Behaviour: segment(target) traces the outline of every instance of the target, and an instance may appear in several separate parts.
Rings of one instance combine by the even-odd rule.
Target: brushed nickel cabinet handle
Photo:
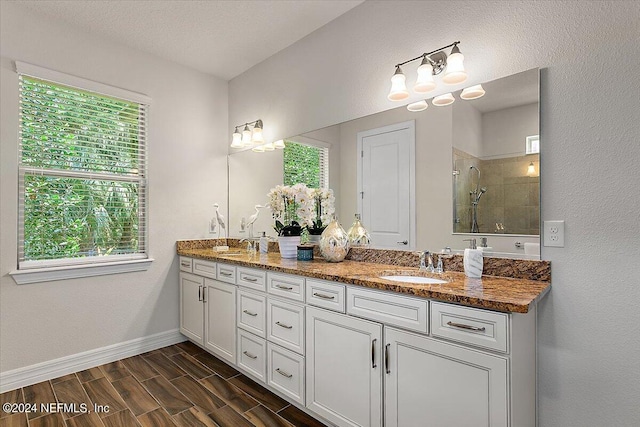
[[[402,241],[398,241],[397,244],[406,245],[408,245],[408,240],[404,240]]]
[[[257,316],[257,313],[254,313],[247,310],[243,310],[243,314],[244,313],[248,315],[253,317]]]
[[[189,267],[190,265],[190,263],[188,262],[183,261],[182,263],[181,261],[181,266],[185,267]]]
[[[276,370],[274,370],[283,376],[287,378],[292,378],[293,375],[281,370],[279,369],[281,368],[276,368]]]
[[[485,331],[485,327],[477,327],[469,325],[451,322],[452,321],[447,321],[447,325],[458,328],[475,331],[483,332]]]
[[[318,293],[313,293],[313,296],[319,297],[320,298],[332,300],[335,299],[335,296],[331,296]]]
[[[257,282],[257,279],[256,278],[246,277],[248,276],[243,276],[242,279],[243,280],[251,282]]]
[[[221,271],[220,274],[223,276],[229,277],[232,276],[232,273],[228,272]]]
[[[257,359],[257,356],[251,354],[246,351],[243,351],[243,355],[244,354],[248,357],[252,359]]]
[[[205,304],[207,301],[206,296],[207,292],[206,294],[207,287],[205,286],[203,286],[202,296],[202,300]]]
[[[389,366],[389,348],[391,344],[386,344],[385,349],[385,370],[387,374],[390,374],[391,372]]]
[[[198,288],[198,301],[202,301],[202,290],[203,286],[201,284]]]
[[[374,370],[377,366],[375,362],[375,345],[377,341],[377,339],[373,339],[372,341],[371,350],[371,354],[372,368],[374,368]]]
[[[290,287],[282,285],[276,284],[275,287],[281,289],[291,291],[289,290],[293,290],[293,287]]]
[[[292,329],[292,326],[280,323],[281,322],[275,322],[275,324],[281,327],[288,329]]]

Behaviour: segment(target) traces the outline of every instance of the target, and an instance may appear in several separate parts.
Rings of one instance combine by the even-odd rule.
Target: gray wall
[[[394,64],[459,39],[469,74],[468,86],[536,67],[542,68],[541,90],[542,192],[542,220],[566,219],[566,248],[543,248],[541,257],[552,261],[553,290],[540,304],[538,325],[539,413],[540,426],[628,426],[640,419],[640,337],[637,326],[640,322],[640,282],[638,270],[640,225],[640,175],[636,169],[640,162],[638,65],[640,61],[640,2],[561,2],[477,1],[382,2],[368,1],[230,82],[230,122],[239,123],[260,115],[265,122],[265,137],[277,139],[370,114],[394,107],[386,98]],[[440,86],[434,95],[450,91]]]
[[[213,212],[211,205],[216,201],[226,201],[226,154],[228,142],[227,82],[93,36],[3,1],[1,5],[0,46],[1,107],[0,258],[0,368],[2,372],[178,328],[179,316],[178,268],[175,253],[175,240],[204,236],[207,222]],[[8,273],[17,267],[17,170],[18,80],[13,63],[15,59],[145,94],[151,97],[148,146],[150,255],[155,259],[149,271],[17,286]]]

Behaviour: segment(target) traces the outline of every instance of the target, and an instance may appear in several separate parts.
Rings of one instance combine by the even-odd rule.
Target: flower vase
[[[320,252],[327,262],[340,262],[344,260],[349,250],[349,242],[347,234],[335,217],[327,227],[322,234],[319,245]]]
[[[279,249],[282,259],[297,259],[297,247],[300,243],[300,236],[278,236]]]
[[[367,248],[370,244],[370,234],[362,224],[360,220],[360,215],[355,213],[355,218],[354,222],[349,230],[347,234],[348,236],[350,247],[362,247]]]

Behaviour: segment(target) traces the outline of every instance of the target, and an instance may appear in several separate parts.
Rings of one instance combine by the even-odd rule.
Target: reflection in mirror
[[[468,101],[460,99],[460,93],[455,93],[456,102],[443,108],[430,105],[425,111],[411,112],[404,106],[285,139],[300,143],[329,149],[329,187],[335,192],[337,216],[345,228],[349,227],[356,213],[362,214],[362,172],[362,138],[376,130],[410,123],[416,148],[412,159],[413,171],[407,179],[415,181],[415,194],[410,202],[415,206],[415,219],[410,222],[415,234],[409,235],[407,244],[394,240],[385,247],[439,251],[444,248],[462,249],[467,245],[463,239],[487,237],[488,251],[511,257],[523,257],[525,244],[534,251],[530,258],[539,257],[539,248],[539,167],[538,154],[527,154],[526,147],[538,147],[537,138],[539,93],[538,69],[482,84],[486,92],[485,97]],[[233,152],[229,156],[229,232],[231,237],[248,237],[248,230],[241,226],[255,210],[255,204],[265,204],[267,194],[272,187],[283,183],[283,150],[260,153],[250,151]],[[271,215],[267,209],[262,209],[253,229],[256,237],[264,232],[275,237]],[[471,233],[473,222],[473,191],[477,199],[477,233]],[[369,229],[378,219],[362,216],[362,223]],[[394,210],[400,215],[410,215],[408,208],[401,207]],[[386,192],[370,188],[369,192],[382,197]],[[372,248],[382,246],[372,240]],[[391,168],[378,166],[379,171]]]

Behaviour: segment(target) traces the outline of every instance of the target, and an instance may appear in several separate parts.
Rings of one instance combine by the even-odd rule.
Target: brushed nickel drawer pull
[[[313,293],[313,296],[319,297],[320,298],[332,300],[335,299],[335,296],[330,296],[318,293]]]
[[[386,344],[385,349],[385,370],[387,374],[390,374],[391,372],[389,366],[389,349],[391,344]]]
[[[243,355],[244,354],[248,357],[252,359],[257,359],[257,356],[251,354],[246,351],[243,351]]]
[[[198,301],[202,301],[202,286],[199,286],[198,289]]]
[[[292,378],[293,375],[281,370],[279,369],[281,368],[276,368],[276,370],[274,370],[283,376],[287,378]]]
[[[281,289],[291,291],[289,290],[293,290],[293,287],[283,286],[285,285],[276,284],[275,287]]]
[[[205,286],[203,286],[202,296],[202,300],[205,304],[207,301],[206,297],[207,293],[207,287]]]
[[[224,276],[228,277],[232,276],[232,273],[228,272],[221,271],[220,274]]]
[[[181,266],[185,267],[189,267],[191,264],[188,262],[183,262],[185,261],[181,262]]]
[[[485,327],[477,327],[469,325],[451,322],[452,321],[447,321],[447,325],[458,328],[475,331],[483,332],[485,331]]]
[[[292,326],[280,323],[281,322],[275,322],[275,324],[281,327],[288,329],[292,329]]]
[[[243,314],[244,313],[248,315],[253,317],[257,316],[257,313],[254,313],[247,310],[243,310]]]
[[[251,282],[257,282],[258,279],[245,276],[243,276],[242,279],[243,280]]]
[[[377,339],[373,339],[372,342],[371,350],[371,354],[372,368],[376,368],[377,366],[375,362],[375,345],[377,341]]]

